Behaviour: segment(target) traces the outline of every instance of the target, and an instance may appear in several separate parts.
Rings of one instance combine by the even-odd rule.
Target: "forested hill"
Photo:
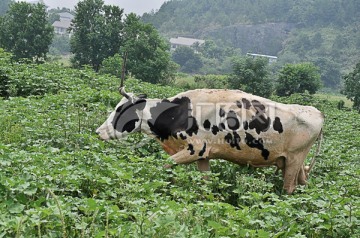
[[[250,24],[273,23],[283,22],[301,24],[308,26],[326,26],[331,25],[342,26],[360,21],[360,5],[358,0],[304,0],[300,1],[294,0],[173,0],[164,3],[161,7],[158,12],[146,14],[143,17],[144,21],[153,23],[161,32],[169,33],[174,32],[188,34],[192,34],[205,29],[211,29],[239,24]]]
[[[304,0],[300,1],[294,0],[173,0],[164,3],[158,11],[144,14],[142,18],[145,22],[152,23],[165,37],[186,36],[213,40],[221,45],[241,48],[243,53],[250,52],[282,56],[283,61],[316,61],[320,64],[335,64],[328,68],[338,68],[345,71],[353,67],[360,59],[360,24],[360,7],[359,0]]]

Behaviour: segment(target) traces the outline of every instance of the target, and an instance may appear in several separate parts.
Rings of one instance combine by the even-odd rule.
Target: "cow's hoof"
[[[204,175],[203,174],[202,179],[207,181],[210,180],[210,176],[208,175]]]
[[[170,169],[175,165],[171,164],[165,164],[164,167],[164,169]]]
[[[284,189],[288,195],[294,194],[292,193],[295,191],[296,187],[292,186],[290,187],[284,187]]]

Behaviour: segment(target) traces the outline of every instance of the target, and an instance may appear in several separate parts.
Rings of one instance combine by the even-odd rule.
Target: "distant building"
[[[52,25],[54,28],[55,33],[61,35],[65,35],[65,34],[70,36],[69,32],[68,31],[71,25],[71,20],[75,19],[73,18],[75,17],[71,14],[67,12],[62,12],[57,14],[60,16],[60,20],[59,21],[55,21]]]
[[[174,51],[177,47],[182,46],[190,47],[197,43],[197,44],[201,45],[205,43],[205,40],[196,39],[192,38],[180,37],[176,37],[178,38],[171,38],[170,41],[171,47],[171,51]]]
[[[58,14],[60,17],[60,21],[70,21],[74,19],[74,15],[70,14],[72,13],[64,12],[59,13]]]
[[[71,21],[67,20],[61,20],[63,21],[59,20],[61,21],[55,21],[52,25],[54,28],[55,33],[61,35],[69,34],[68,29],[69,29],[71,25]]]
[[[270,64],[275,62],[277,61],[277,57],[275,56],[265,55],[261,54],[247,53],[247,56],[252,56],[253,58],[258,57],[263,57],[268,58],[268,60]]]

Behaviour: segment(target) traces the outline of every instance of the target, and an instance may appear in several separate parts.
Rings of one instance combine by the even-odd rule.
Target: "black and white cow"
[[[307,178],[312,166],[304,166],[304,162],[313,144],[321,134],[324,119],[323,114],[314,107],[282,104],[237,90],[198,89],[184,92],[167,99],[148,99],[143,96],[136,96],[126,93],[122,87],[121,93],[124,97],[116,107],[107,120],[96,130],[103,140],[119,139],[131,133],[140,131],[156,138],[161,144],[163,148],[177,164],[185,164],[197,161],[200,171],[210,170],[209,159],[224,159],[239,164],[260,167],[275,165],[282,170],[284,181],[284,188],[290,195],[295,189],[297,184],[305,185]]]

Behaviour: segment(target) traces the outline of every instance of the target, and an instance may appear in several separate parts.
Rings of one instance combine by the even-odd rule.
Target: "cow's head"
[[[117,105],[114,111],[110,114],[108,118],[96,131],[97,134],[99,134],[100,138],[104,140],[119,139],[126,136],[130,133],[140,131],[142,122],[142,114],[146,104],[146,95],[136,96],[126,93],[123,87],[119,89],[120,93],[123,97],[121,101]]]

